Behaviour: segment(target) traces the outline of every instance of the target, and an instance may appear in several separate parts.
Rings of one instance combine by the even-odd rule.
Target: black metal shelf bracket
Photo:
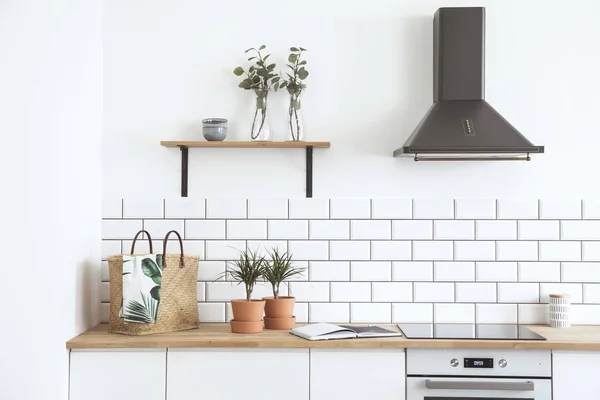
[[[188,197],[188,175],[189,169],[188,162],[189,150],[188,146],[179,145],[181,153],[181,197]],[[313,146],[306,146],[306,198],[313,198]]]

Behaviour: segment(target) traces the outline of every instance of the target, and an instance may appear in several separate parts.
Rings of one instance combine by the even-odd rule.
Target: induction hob
[[[546,340],[546,338],[536,333],[524,326],[513,324],[449,324],[443,323],[431,324],[427,324],[405,323],[407,324],[397,324],[407,339],[454,339],[458,340],[462,339],[491,340]]]

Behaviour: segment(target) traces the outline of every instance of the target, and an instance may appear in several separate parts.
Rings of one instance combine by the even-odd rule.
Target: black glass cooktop
[[[407,338],[412,339],[458,339],[503,340],[546,340],[546,338],[521,325],[511,324],[446,324],[442,323],[434,324],[397,324]]]

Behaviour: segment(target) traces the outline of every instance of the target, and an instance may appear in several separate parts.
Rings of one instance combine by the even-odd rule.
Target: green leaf
[[[297,55],[295,54],[290,54],[288,58],[288,61],[291,63],[295,63],[297,59]]]
[[[254,48],[250,48],[246,50],[245,49],[245,53],[247,53],[251,51],[252,50],[256,50]]]
[[[302,61],[297,65],[305,65],[308,63],[306,62],[308,61],[304,60]]]
[[[161,289],[160,286],[154,286],[150,291],[150,296],[151,294],[152,298],[158,301],[160,301],[160,293]]]
[[[250,66],[249,68],[249,72],[252,73],[254,72],[255,68],[254,66]]]
[[[307,49],[300,47],[299,46],[300,51],[307,51]]]
[[[162,276],[156,275],[158,276],[155,276],[151,277],[151,278],[155,284],[160,285],[161,285],[162,281]]]
[[[162,254],[158,254],[157,256],[156,254],[156,260],[158,267],[161,271],[162,273],[163,265],[163,256]]]
[[[281,79],[280,78],[279,76],[275,76],[272,80],[273,83],[277,82]]]
[[[236,76],[240,76],[244,73],[244,69],[241,67],[240,66],[236,67],[233,71],[233,72]]]
[[[298,52],[299,50],[298,48],[294,47],[290,47],[290,51],[294,52]]]
[[[282,89],[286,87],[287,86],[287,82],[285,81],[284,81],[280,84],[280,88]]]
[[[261,45],[259,49],[260,50],[262,50],[266,48],[266,45]]]
[[[259,83],[260,81],[260,77],[258,76],[254,76],[254,77],[251,82],[252,83]]]
[[[274,86],[274,90],[276,93],[279,88],[279,83],[275,83]]]
[[[298,77],[302,80],[306,79],[308,77],[309,73],[309,72],[302,67],[298,71]]]
[[[269,71],[273,70],[276,66],[276,64],[274,63],[269,65],[268,64],[267,68]]]
[[[257,65],[264,67],[264,62],[262,61],[257,61]]]
[[[145,275],[149,277],[160,276],[161,276],[161,272],[154,260],[150,258],[144,258],[142,261],[142,270]]]
[[[253,56],[253,57],[248,58],[248,61],[251,61],[257,58]]]
[[[127,275],[132,273],[130,272],[126,272],[122,273],[122,275]]]
[[[263,61],[266,61],[270,56],[270,54],[266,55],[263,59]]]

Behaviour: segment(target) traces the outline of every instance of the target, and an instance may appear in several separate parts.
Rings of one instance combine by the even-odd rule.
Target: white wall
[[[201,139],[200,120],[206,117],[227,117],[230,121],[230,139],[247,140],[252,96],[238,88],[232,69],[245,60],[243,50],[266,43],[281,65],[290,44],[307,47],[310,75],[303,104],[310,130],[308,139],[332,141],[332,149],[315,151],[315,197],[365,196],[444,197],[521,197],[598,196],[600,186],[587,184],[589,173],[600,166],[595,150],[600,143],[597,124],[600,53],[595,50],[600,33],[597,17],[600,7],[598,0],[551,1],[485,0],[410,0],[335,1],[307,0],[300,2],[259,0],[251,2],[106,0],[104,24],[105,76],[104,184],[106,198],[138,197],[150,190],[154,196],[178,196],[179,190],[180,151],[159,147],[160,140]],[[391,157],[392,151],[403,144],[432,102],[432,15],[439,6],[487,6],[487,100],[534,143],[546,146],[548,152],[529,163],[420,163]],[[196,150],[190,152],[190,196],[234,196],[292,197],[304,195],[304,153],[299,150]],[[273,127],[282,136],[285,95],[281,92],[272,97]]]
[[[68,395],[68,353],[65,347],[66,340],[97,323],[99,316],[97,281],[100,277],[100,265],[101,175],[101,89],[101,4],[99,0],[9,1],[0,2],[0,110],[2,197],[2,265],[0,297],[0,341],[3,345],[0,364],[0,399],[5,400],[66,400]]]

